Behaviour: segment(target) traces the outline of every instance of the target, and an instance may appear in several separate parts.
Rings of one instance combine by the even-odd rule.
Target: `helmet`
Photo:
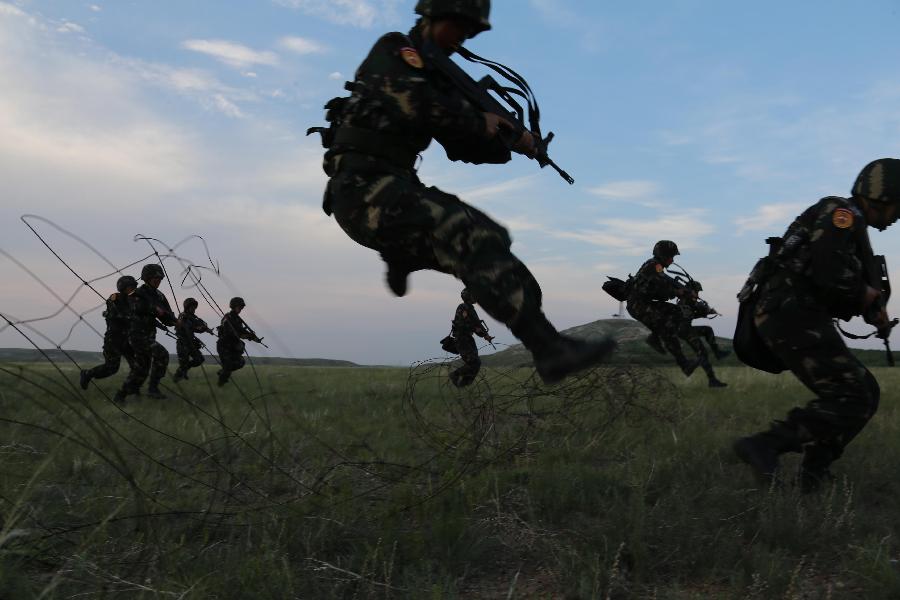
[[[468,303],[473,304],[475,301],[474,297],[471,291],[467,288],[463,288],[461,292],[461,298],[464,302]]]
[[[667,240],[661,240],[656,243],[653,248],[653,256],[656,258],[674,258],[674,256],[679,255],[678,247],[673,241]]]
[[[143,266],[141,271],[140,280],[147,281],[156,277],[164,278],[165,276],[162,266],[156,263],[150,263]]]
[[[196,309],[199,303],[195,298],[189,297],[184,300],[183,306],[186,311],[192,309]]]
[[[888,158],[882,158],[871,162],[863,168],[856,180],[852,189],[852,195],[880,202],[900,202],[900,159]]]
[[[129,275],[126,275],[119,278],[116,283],[116,288],[119,293],[123,293],[129,288],[137,288],[138,284],[137,280],[133,277]]]
[[[235,297],[230,300],[229,305],[230,308],[233,309],[240,307],[242,308],[246,306],[245,301],[240,297]]]
[[[427,17],[435,18],[453,16],[461,17],[470,21],[478,28],[473,35],[492,29],[489,21],[490,7],[490,0],[419,0],[415,7],[415,13]]]

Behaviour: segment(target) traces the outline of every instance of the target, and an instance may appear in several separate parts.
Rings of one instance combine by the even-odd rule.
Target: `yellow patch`
[[[400,50],[400,55],[407,64],[417,69],[420,69],[424,67],[424,62],[416,49],[411,47],[405,47]]]
[[[656,270],[658,273],[662,273],[664,269],[664,268],[661,264],[657,264],[656,266]]]
[[[846,229],[852,227],[854,221],[853,214],[850,210],[843,208],[838,208],[833,212],[832,221],[834,226],[841,229]]]

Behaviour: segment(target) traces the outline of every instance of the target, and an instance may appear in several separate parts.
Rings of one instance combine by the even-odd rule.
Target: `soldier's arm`
[[[849,209],[839,206],[829,210],[823,210],[813,225],[811,248],[811,267],[813,283],[841,310],[852,315],[861,312],[867,286],[863,261],[868,258],[864,255],[870,252],[864,238],[867,234],[864,221]]]

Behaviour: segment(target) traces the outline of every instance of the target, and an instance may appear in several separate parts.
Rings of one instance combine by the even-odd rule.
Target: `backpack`
[[[618,278],[607,276],[607,281],[603,283],[602,288],[604,291],[618,301],[626,301],[631,291],[633,284],[633,276],[629,275],[628,280],[624,281]]]

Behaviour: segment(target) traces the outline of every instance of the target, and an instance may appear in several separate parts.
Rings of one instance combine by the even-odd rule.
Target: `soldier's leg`
[[[713,330],[710,326],[704,325],[699,326],[693,326],[696,335],[707,342],[717,359],[721,359],[730,355],[730,351],[720,348]]]
[[[82,370],[80,377],[80,385],[85,391],[88,387],[91,379],[102,379],[110,376],[118,372],[121,362],[123,341],[107,334],[104,338],[103,351],[104,363],[87,370]]]
[[[162,398],[166,397],[159,391],[159,384],[161,380],[165,375],[169,361],[169,353],[162,345],[155,341],[151,345],[151,351],[152,359],[150,375],[148,386],[148,393],[157,398]]]
[[[176,342],[176,352],[178,360],[178,366],[173,375],[173,381],[176,382],[186,378],[187,371],[190,366],[190,348],[183,340],[179,339]]]
[[[615,344],[610,340],[588,343],[562,338],[543,313],[541,289],[529,270],[510,251],[511,240],[506,230],[482,212],[435,188],[426,188],[415,180],[389,175],[367,180],[359,176],[338,174],[330,180],[328,191],[337,221],[349,236],[362,245],[378,250],[389,263],[401,260],[414,269],[434,269],[456,276],[470,289],[487,314],[507,325],[511,331],[534,355],[539,373],[545,381],[555,381],[574,371],[595,363],[610,353]]]
[[[716,376],[705,347],[697,333],[696,328],[691,326],[689,321],[683,321],[678,331],[679,335],[692,349],[696,353],[699,364],[707,376],[709,387],[727,387],[726,383],[720,381]]]
[[[650,304],[648,311],[649,315],[647,319],[652,325],[652,331],[657,334],[665,348],[673,357],[679,367],[686,376],[690,376],[700,363],[699,358],[689,359],[684,354],[679,338],[679,331],[682,321],[681,309],[672,304],[661,302]]]
[[[152,359],[151,346],[152,340],[146,336],[138,335],[130,335],[129,340],[133,355],[132,367],[125,381],[121,390],[123,395],[134,394],[138,394],[140,389],[150,372]]]
[[[184,371],[184,377],[187,378],[187,372],[189,369],[197,367],[201,365],[205,362],[205,358],[201,352],[199,346],[193,345],[189,357],[189,361]]]
[[[876,380],[848,349],[826,313],[783,308],[777,312],[756,316],[757,330],[775,354],[817,397],[804,406],[792,409],[785,420],[774,422],[769,430],[752,436],[760,447],[765,446],[774,454],[777,468],[777,455],[786,452],[810,449],[808,469],[820,474],[841,455],[847,444],[854,439],[876,411],[879,403],[880,391]]]
[[[451,381],[458,387],[462,387],[472,384],[480,369],[481,363],[478,353],[477,344],[472,336],[461,336],[457,338],[459,354],[463,364],[452,372],[450,376]]]

